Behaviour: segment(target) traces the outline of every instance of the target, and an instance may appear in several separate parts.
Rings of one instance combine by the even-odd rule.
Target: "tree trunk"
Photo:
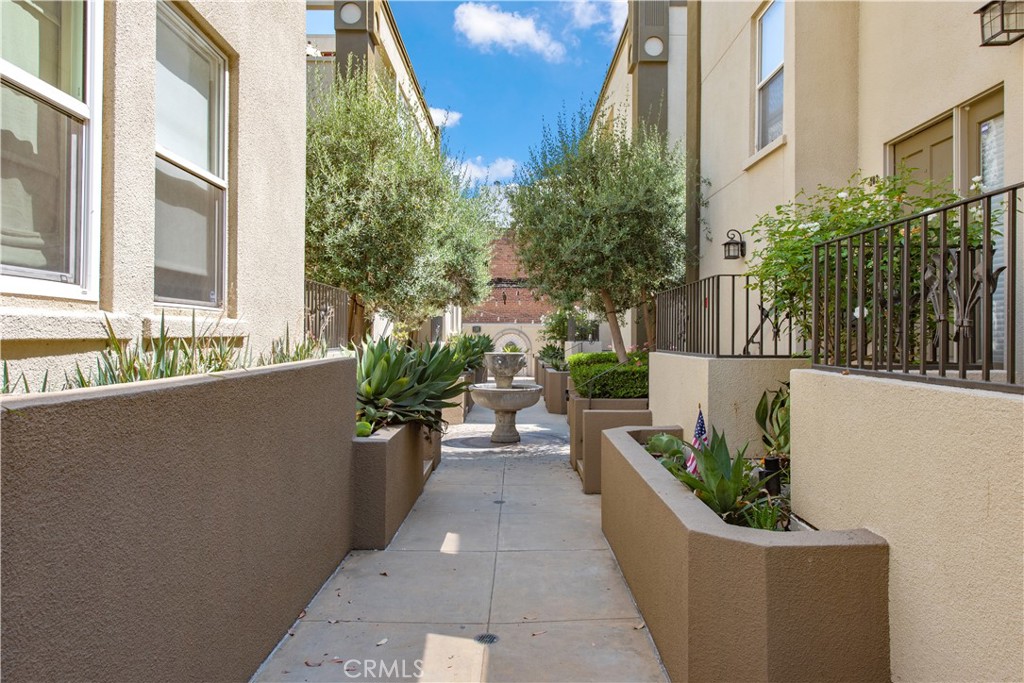
[[[652,351],[656,348],[656,309],[654,305],[653,299],[648,299],[642,305],[642,312],[644,321],[647,340],[647,348]]]
[[[366,332],[365,307],[356,295],[351,295],[349,306],[349,336],[351,341],[358,345],[364,342]]]
[[[609,292],[602,289],[600,292],[600,296],[605,308],[606,318],[609,324],[614,348],[618,360],[621,364],[627,360],[626,351],[614,303]]]

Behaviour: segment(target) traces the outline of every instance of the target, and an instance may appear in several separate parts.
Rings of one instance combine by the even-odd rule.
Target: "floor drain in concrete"
[[[496,500],[492,502],[496,504],[504,504],[505,501],[503,500]]]
[[[484,644],[492,644],[498,641],[498,635],[491,633],[484,633],[476,636],[474,639],[476,642]]]

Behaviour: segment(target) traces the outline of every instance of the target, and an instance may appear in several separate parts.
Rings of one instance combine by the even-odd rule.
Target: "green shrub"
[[[617,355],[612,351],[605,352],[593,352],[577,353],[570,356],[566,359],[569,367],[609,363],[618,363]],[[648,365],[649,353],[645,350],[630,351],[627,355],[628,361],[634,364],[639,363],[644,365]]]
[[[614,362],[574,364],[570,360],[569,370],[575,389],[582,396],[597,398],[646,398],[648,394],[648,366],[644,364],[628,364],[619,366]]]

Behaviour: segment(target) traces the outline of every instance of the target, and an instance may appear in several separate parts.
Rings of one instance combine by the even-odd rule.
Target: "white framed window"
[[[98,300],[102,74],[102,2],[75,0],[60,2],[8,0],[2,1],[2,40],[0,44],[0,117],[2,121],[0,213],[0,292],[92,300]]]
[[[218,308],[224,303],[226,261],[227,181],[227,59],[185,17],[167,3],[162,1],[158,3],[156,42],[156,72],[155,245],[154,281],[156,302]]]
[[[761,13],[756,20],[757,38],[757,62],[755,96],[756,104],[756,149],[760,150],[780,136],[783,130],[783,111],[785,8],[784,0],[773,0]]]

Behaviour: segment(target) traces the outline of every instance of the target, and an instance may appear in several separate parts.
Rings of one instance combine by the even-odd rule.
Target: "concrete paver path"
[[[436,681],[666,681],[657,653],[600,528],[600,497],[583,495],[578,477],[568,467],[566,418],[547,414],[542,403],[518,415],[523,443],[495,449],[488,441],[494,413],[475,405],[466,424],[453,426],[443,441],[443,460],[387,551],[353,551],[310,603],[306,613],[254,677],[255,681],[415,680]]]

